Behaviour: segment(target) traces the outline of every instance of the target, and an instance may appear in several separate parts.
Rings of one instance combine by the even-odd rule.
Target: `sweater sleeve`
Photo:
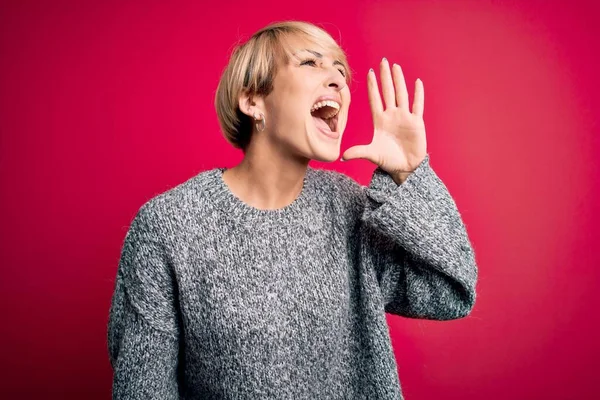
[[[430,166],[430,157],[428,153],[425,158],[401,185],[396,184],[390,175],[379,168],[374,171],[369,187],[362,187],[362,199],[363,205],[360,228],[361,244],[360,248],[361,260],[376,271],[386,312],[411,318],[446,320],[461,318],[467,316],[474,306],[476,294],[475,287],[478,275],[474,252],[464,224],[454,201],[446,187]]]
[[[179,327],[175,297],[175,285],[165,242],[161,235],[159,221],[144,205],[134,219],[126,235],[118,267],[116,281],[110,309],[108,327],[108,345],[110,362],[114,372],[113,376],[112,399],[179,399],[179,391],[177,378],[179,345]]]

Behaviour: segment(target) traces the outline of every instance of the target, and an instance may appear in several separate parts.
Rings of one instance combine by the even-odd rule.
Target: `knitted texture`
[[[277,210],[259,210],[237,199],[222,178],[225,167],[202,172],[143,204],[126,233],[118,268],[108,323],[109,358],[114,371],[113,399],[403,399],[396,363],[385,316],[386,312],[411,318],[447,320],[468,316],[474,304],[477,268],[473,249],[455,202],[430,165],[429,154],[400,186],[378,167],[367,187],[338,172],[308,167],[301,193],[292,204]]]

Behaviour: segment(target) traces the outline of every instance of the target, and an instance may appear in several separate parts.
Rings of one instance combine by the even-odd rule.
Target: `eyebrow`
[[[302,49],[297,52],[302,52],[302,51],[311,53],[312,54],[316,57],[320,59],[324,56],[320,53],[316,51],[308,49]],[[336,59],[333,63],[333,65],[339,65],[345,68],[345,66],[341,61],[337,60]],[[296,55],[296,53],[293,54]]]

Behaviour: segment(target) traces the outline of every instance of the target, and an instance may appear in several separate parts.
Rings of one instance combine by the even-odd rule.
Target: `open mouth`
[[[326,101],[321,101],[314,104],[311,109],[311,114],[314,119],[317,126],[330,132],[336,132],[338,119],[338,114],[340,109],[340,105],[336,102],[331,100],[324,100]]]

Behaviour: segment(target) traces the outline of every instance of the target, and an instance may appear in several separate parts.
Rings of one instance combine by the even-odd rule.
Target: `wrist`
[[[394,181],[397,185],[401,185],[404,181],[405,182],[408,177],[412,172],[413,171],[410,171],[406,172],[397,172],[390,174],[390,175]]]

